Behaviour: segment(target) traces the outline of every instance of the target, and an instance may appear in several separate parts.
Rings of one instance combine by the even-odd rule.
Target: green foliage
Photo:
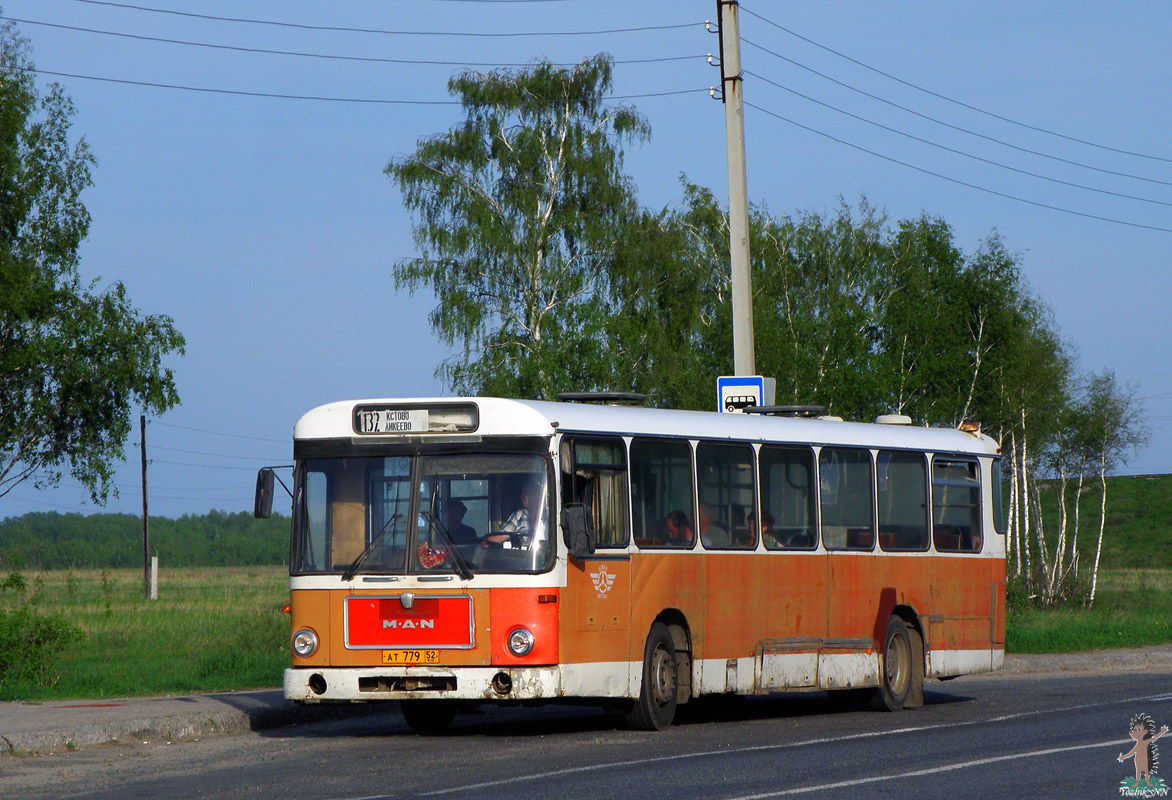
[[[890,225],[865,199],[854,209],[843,204],[833,215],[806,214],[776,218],[759,206],[749,211],[757,371],[777,378],[777,403],[817,403],[848,419],[870,419],[880,413],[903,412],[922,425],[954,425],[962,419],[981,419],[989,430],[1006,430],[1018,421],[1020,404],[1028,401],[1030,415],[1053,414],[1064,400],[1070,361],[1043,307],[1024,287],[1017,259],[993,236],[974,254],[964,255],[945,221],[927,216]],[[603,329],[612,354],[609,387],[645,391],[657,405],[712,409],[714,377],[732,372],[732,340],[727,217],[711,191],[685,182],[682,209],[644,215],[632,225],[611,266],[612,314]]]
[[[58,613],[42,613],[36,608],[37,596],[29,594],[27,583],[20,572],[11,572],[0,585],[0,700],[9,700],[17,696],[15,687],[25,685],[48,687],[56,683],[59,677],[56,667],[58,660],[65,649],[83,638],[83,632]]]
[[[567,69],[541,61],[522,71],[464,72],[451,79],[448,90],[460,97],[466,119],[448,132],[420,140],[414,154],[392,160],[384,172],[399,185],[406,206],[419,215],[414,237],[422,255],[395,265],[396,284],[413,290],[428,285],[440,300],[430,322],[446,343],[459,345],[461,351],[437,371],[460,393],[549,398],[558,391],[582,388],[574,372],[590,372],[604,357],[605,345],[598,334],[606,319],[606,271],[627,224],[636,214],[633,185],[622,173],[622,143],[649,137],[646,120],[628,106],[608,107],[603,101],[611,86],[611,58],[602,54]]]
[[[35,86],[28,44],[11,22],[0,23],[0,398],[0,497],[35,474],[40,485],[55,485],[65,469],[88,489],[95,502],[103,502],[109,491],[112,463],[120,458],[131,427],[131,412],[134,405],[149,413],[161,413],[179,402],[172,373],[161,364],[166,354],[183,351],[184,340],[166,316],[140,316],[117,281],[103,289],[83,284],[78,272],[80,245],[89,231],[90,217],[79,197],[91,184],[94,159],[84,139],[71,146],[69,132],[74,108],[59,86],[53,83],[42,97]]]
[[[88,516],[50,512],[34,512],[22,516],[0,520],[0,559],[9,564],[20,563],[32,568],[50,569],[142,567],[142,518],[123,514],[97,514]],[[186,515],[177,519],[152,517],[150,521],[151,555],[158,555],[163,567],[287,564],[290,518],[277,515],[267,520],[257,520],[250,514],[212,511],[203,515]]]

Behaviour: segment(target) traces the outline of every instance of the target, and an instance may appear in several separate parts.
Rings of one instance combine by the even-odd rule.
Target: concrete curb
[[[16,755],[48,754],[122,741],[148,741],[193,739],[215,734],[267,730],[286,726],[396,711],[394,704],[300,706],[285,700],[280,690],[175,697],[60,701],[40,703],[0,703],[0,752]]]

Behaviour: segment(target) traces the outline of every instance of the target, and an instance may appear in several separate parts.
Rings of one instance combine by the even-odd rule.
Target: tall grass
[[[1061,606],[1044,609],[1029,605],[1011,603],[1007,619],[1007,651],[1021,653],[1071,652],[1118,647],[1134,647],[1172,642],[1172,569],[1110,569],[1102,572],[1094,606],[1090,609],[1074,606]]]
[[[65,650],[58,661],[59,679],[51,686],[15,685],[8,694],[24,699],[90,698],[179,694],[278,686],[288,661],[288,617],[280,610],[288,598],[285,567],[242,567],[160,569],[158,601],[145,600],[141,570],[77,570],[26,574],[37,610],[61,614],[83,631],[86,637]]]

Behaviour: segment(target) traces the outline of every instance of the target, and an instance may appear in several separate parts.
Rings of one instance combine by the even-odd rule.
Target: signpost
[[[739,376],[722,376],[717,378],[717,391],[718,411],[722,413],[743,413],[744,408],[750,406],[765,406],[774,404],[776,382],[774,378],[765,378],[761,376],[741,375]]]

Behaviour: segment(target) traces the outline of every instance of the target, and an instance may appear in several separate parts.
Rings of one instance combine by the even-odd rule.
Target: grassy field
[[[140,570],[89,570],[24,573],[39,612],[62,614],[84,631],[85,639],[68,647],[58,663],[60,678],[53,687],[15,686],[7,697],[33,700],[165,695],[278,686],[287,663],[288,619],[280,608],[287,600],[287,575],[284,567],[161,569],[158,601],[144,601]],[[1006,649],[1020,653],[1056,652],[1145,645],[1172,641],[1172,570],[1105,570],[1094,609],[1010,609]]]
[[[1114,569],[1101,571],[1094,608],[1060,607],[1044,609],[1029,606],[1009,608],[1007,629],[1007,651],[1021,653],[1067,652],[1119,647],[1131,647],[1172,642],[1172,569],[1150,569]]]
[[[144,601],[141,569],[24,572],[36,608],[42,613],[59,613],[83,630],[85,638],[67,648],[57,663],[60,679],[53,687],[15,686],[5,694],[23,699],[89,698],[193,693],[278,686],[287,663],[289,622],[281,607],[288,600],[286,567],[160,568],[158,601]]]

